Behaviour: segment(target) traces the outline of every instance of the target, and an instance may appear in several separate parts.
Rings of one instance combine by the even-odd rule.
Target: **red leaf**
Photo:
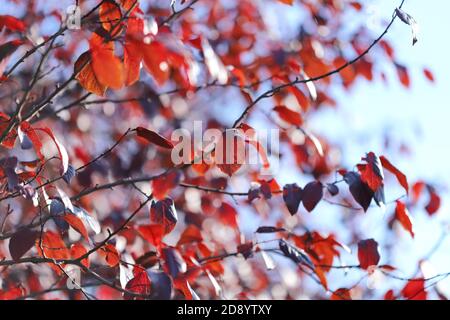
[[[64,216],[64,220],[75,230],[79,233],[86,239],[88,240],[89,239],[87,230],[85,226],[81,220],[76,216],[72,214],[67,214]]]
[[[313,211],[317,204],[319,203],[323,196],[323,186],[321,182],[317,181],[314,181],[309,183],[304,187],[303,192],[302,200],[304,208],[309,212]]]
[[[395,219],[398,220],[405,230],[407,230],[411,235],[414,238],[413,226],[412,225],[409,214],[408,210],[403,202],[402,202],[398,200],[395,202],[397,203],[395,211]]]
[[[25,32],[26,28],[26,27],[22,20],[19,19],[10,15],[0,15],[0,31],[5,27],[11,31],[16,32],[14,31],[21,32]]]
[[[135,294],[142,295],[150,295],[151,287],[151,283],[146,271],[142,269],[142,271],[136,273],[133,279],[130,280],[126,285],[125,289]],[[124,295],[124,299],[126,300],[137,299],[143,299],[143,297],[136,297],[126,293]]]
[[[280,2],[285,4],[290,5],[292,6],[294,2],[294,0],[277,0]]]
[[[308,111],[310,104],[310,102],[306,95],[298,88],[294,86],[290,86],[288,90],[296,97],[298,103],[304,112]]]
[[[45,256],[47,258],[59,260],[64,260],[70,258],[70,253],[59,233],[51,231],[46,231],[43,235],[42,240],[43,254],[38,242],[37,243],[38,252],[39,252],[41,256]]]
[[[409,191],[409,187],[408,183],[407,178],[404,174],[393,165],[390,162],[386,157],[382,156],[381,155],[380,159],[382,166],[387,170],[394,174],[396,177],[401,186],[404,188],[408,195]]]
[[[9,249],[11,256],[13,260],[17,260],[21,258],[28,250],[32,248],[39,234],[39,232],[31,230],[27,228],[23,228],[16,232],[11,238],[9,244]]]
[[[341,288],[333,292],[331,299],[332,300],[352,300],[350,292],[350,290],[345,288]]]
[[[162,239],[164,236],[164,228],[162,225],[158,224],[154,224],[150,225],[142,225],[138,226],[138,231],[141,236],[147,241],[155,247],[158,248],[160,247]]]
[[[229,204],[225,202],[224,201],[218,211],[219,217],[220,220],[225,224],[233,228],[237,228],[238,227],[237,220],[237,212],[235,208]]]
[[[219,141],[216,146],[215,153],[215,160],[216,164],[219,169],[230,177],[241,168],[242,165],[245,161],[245,141],[243,137],[239,135],[233,130],[229,130],[224,133]]]
[[[153,77],[157,84],[161,86],[169,79],[170,74],[169,72],[170,70],[167,63],[166,58],[169,54],[167,49],[161,43],[154,41],[142,47],[144,65],[149,74]]]
[[[200,242],[203,240],[200,229],[196,226],[193,224],[189,224],[183,232],[180,237],[180,238],[177,243],[177,246],[194,242]]]
[[[150,218],[153,223],[159,224],[163,226],[164,234],[170,233],[174,228],[178,220],[177,213],[174,204],[173,200],[170,198],[166,198],[166,199],[158,201],[153,202],[151,206],[150,213]]]
[[[155,132],[142,127],[137,127],[136,130],[138,136],[143,138],[147,140],[149,142],[157,145],[163,148],[170,149],[174,148],[174,145],[168,140],[157,133]]]
[[[401,83],[405,88],[409,88],[411,84],[411,83],[408,71],[406,67],[398,64],[395,64],[398,76]]]
[[[401,293],[404,298],[408,300],[427,300],[427,293],[425,290],[425,283],[424,279],[411,279],[402,290]]]
[[[429,69],[425,68],[424,67],[423,72],[425,76],[429,81],[433,83],[435,82],[435,78],[433,73]]]
[[[373,152],[369,152],[363,160],[365,160],[367,164],[358,164],[357,166],[360,173],[362,181],[365,183],[375,192],[383,185],[383,176],[382,169],[380,164],[380,160]]]
[[[380,257],[378,250],[378,244],[375,240],[371,239],[367,239],[369,240],[363,240],[358,242],[358,257],[361,268],[366,270],[371,266],[375,266],[379,263]]]
[[[283,187],[283,199],[291,215],[295,215],[297,213],[299,205],[302,199],[303,194],[302,192],[302,188],[300,187],[296,184],[288,184]]]
[[[277,106],[272,109],[279,115],[279,116],[282,120],[288,123],[296,126],[300,126],[303,124],[303,120],[300,114],[284,106]]]
[[[171,190],[177,186],[179,182],[180,176],[178,171],[173,171],[168,174],[164,176],[159,177],[153,180],[152,181],[152,191],[154,198],[160,200],[166,198]]]
[[[106,262],[110,267],[114,267],[118,265],[120,261],[119,252],[118,254],[117,250],[114,245],[110,244],[106,244],[98,250],[98,253],[104,258]]]
[[[441,204],[441,200],[438,194],[431,188],[428,189],[430,189],[429,194],[430,192],[430,198],[428,203],[425,208],[429,215],[431,216],[435,214],[439,209]]]
[[[87,249],[81,244],[80,243],[76,243],[72,245],[70,249],[71,258],[73,259],[77,259],[81,257],[87,253]],[[88,268],[89,268],[90,264],[89,262],[89,258],[86,258],[81,260],[81,264]]]

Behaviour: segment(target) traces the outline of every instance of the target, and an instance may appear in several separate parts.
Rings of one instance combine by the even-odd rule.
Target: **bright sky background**
[[[388,86],[379,81],[375,83],[360,82],[349,94],[341,94],[340,110],[335,111],[329,110],[325,112],[327,120],[321,115],[316,118],[315,127],[319,132],[327,132],[334,141],[345,141],[343,152],[349,165],[356,163],[364,153],[370,150],[378,154],[386,154],[408,177],[410,182],[420,179],[425,179],[435,183],[442,190],[447,188],[450,180],[450,167],[448,161],[450,154],[450,128],[448,123],[450,114],[448,103],[450,76],[450,65],[448,61],[448,43],[446,30],[450,30],[450,21],[446,15],[450,8],[450,1],[435,1],[407,0],[404,9],[416,19],[420,26],[419,42],[412,48],[411,43],[411,32],[408,26],[397,20],[387,36],[396,49],[399,60],[406,63],[411,72],[412,88],[408,90],[404,89],[398,81],[389,81]],[[441,191],[442,205],[438,215],[430,219],[424,211],[416,210],[413,214],[415,221],[416,239],[411,241],[406,235],[398,245],[398,261],[406,271],[405,275],[411,275],[417,266],[409,263],[407,257],[413,260],[424,256],[432,248],[442,231],[442,222],[449,222],[449,193]],[[450,238],[444,244],[431,260],[438,273],[450,272]],[[394,138],[394,142],[405,142],[411,147],[412,155],[400,154],[394,150],[386,153],[383,144],[383,136],[387,129]],[[376,13],[383,17],[389,18],[399,1],[392,0],[370,1],[366,3],[372,3],[377,7]],[[422,71],[423,66],[429,67],[434,73],[437,81],[434,86],[424,78]],[[367,230],[373,230],[374,224],[366,224]],[[443,287],[448,291],[450,282],[447,281]],[[378,210],[372,214],[381,215]],[[387,209],[386,213],[390,214],[392,210]]]

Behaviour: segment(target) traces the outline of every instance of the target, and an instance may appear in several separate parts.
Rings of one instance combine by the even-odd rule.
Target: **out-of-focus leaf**
[[[378,250],[378,243],[373,239],[363,240],[358,242],[358,258],[361,268],[366,270],[370,268],[369,267],[378,265],[380,257]]]
[[[32,230],[28,228],[23,228],[14,233],[10,240],[9,245],[9,250],[12,258],[16,261],[22,257],[26,252],[32,248],[39,234],[39,232]]]
[[[414,238],[414,234],[413,227],[409,213],[408,209],[407,209],[405,204],[399,200],[397,200],[396,203],[395,215],[395,219],[400,222],[404,229],[410,233],[413,238]]]
[[[0,32],[4,28],[6,28],[14,32],[25,32],[26,28],[25,24],[22,20],[10,15],[0,15]]]
[[[400,20],[407,24],[411,26],[413,42],[412,43],[414,46],[418,40],[419,26],[415,19],[410,15],[404,11],[400,8],[396,8],[396,13]]]
[[[298,209],[299,206],[303,196],[302,190],[301,186],[300,188],[297,184],[288,184],[283,187],[283,199],[291,215],[295,215],[297,213]]]
[[[380,158],[381,163],[383,167],[384,168],[394,174],[400,184],[405,190],[408,195],[409,192],[409,185],[407,179],[407,177],[390,162],[386,157],[382,156]]]

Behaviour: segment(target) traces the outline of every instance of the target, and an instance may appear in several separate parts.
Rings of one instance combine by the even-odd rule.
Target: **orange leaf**
[[[87,253],[87,251],[85,247],[81,244],[80,243],[76,243],[72,245],[70,249],[71,257],[73,259],[77,259]],[[90,265],[89,260],[90,259],[86,258],[82,260],[81,261],[82,265],[86,266],[85,267],[89,268]]]
[[[110,244],[107,244],[100,248],[98,252],[105,260],[107,264],[111,267],[115,267],[120,261],[119,255],[114,245]]]
[[[294,2],[294,0],[277,0],[280,2],[285,4],[290,5],[292,6]]]
[[[192,224],[189,224],[186,228],[181,235],[179,240],[178,241],[177,246],[194,242],[199,242],[203,240],[200,229],[196,226]]]
[[[70,259],[70,253],[59,233],[57,233],[52,231],[48,231],[43,234],[42,238],[42,242],[43,254],[39,245],[39,241],[37,241],[37,249],[41,256],[45,256],[47,258],[59,260]]]
[[[162,225],[158,224],[154,224],[150,225],[142,225],[138,227],[138,231],[141,236],[147,241],[155,247],[157,248],[161,245],[161,241],[164,235],[164,229]]]
[[[154,41],[149,44],[147,44],[142,48],[143,52],[143,57],[144,65],[149,74],[152,76],[158,85],[162,85],[168,80],[169,76],[169,67],[165,59],[168,53],[166,48],[161,44]]]
[[[81,220],[76,216],[72,214],[67,214],[64,216],[64,220],[74,229],[79,233],[86,239],[89,239],[87,230],[85,226]]]
[[[124,70],[123,65],[120,59],[114,55],[114,46],[107,44],[96,45],[95,41],[90,41],[91,46],[92,68],[96,77],[101,84],[107,87],[110,87],[114,89],[120,89],[124,84]]]
[[[106,31],[110,32],[114,27],[116,31],[121,20],[122,16],[120,9],[120,7],[114,2],[109,0],[104,2],[103,2],[99,9],[99,16],[102,26]]]
[[[75,63],[75,68],[74,72],[77,74],[76,78],[84,89],[90,92],[100,96],[104,96],[107,90],[107,86],[100,83],[92,67],[91,58],[91,54],[89,51],[82,54]]]

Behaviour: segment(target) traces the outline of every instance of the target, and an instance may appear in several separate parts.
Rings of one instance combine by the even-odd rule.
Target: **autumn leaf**
[[[417,279],[413,279],[409,280],[401,292],[402,296],[407,300],[427,300],[427,292],[425,286],[425,282],[423,278],[419,278]]]
[[[294,2],[294,0],[277,0],[280,2],[285,4],[290,5],[292,6]]]
[[[171,141],[168,140],[162,136],[155,132],[145,128],[141,127],[136,127],[137,136],[143,138],[149,142],[157,145],[161,147],[166,149],[170,149],[174,148],[174,146]]]
[[[223,223],[233,228],[238,228],[237,217],[237,212],[235,208],[231,205],[229,203],[223,202],[219,209],[218,210],[218,216],[220,220]]]
[[[105,0],[101,5],[99,9],[99,16],[101,23],[102,27],[108,32],[115,31],[112,35],[113,36],[117,34],[117,29],[122,17],[121,13],[120,8],[114,1],[110,0]]]
[[[303,124],[303,120],[300,114],[284,106],[277,106],[272,109],[279,115],[279,116],[282,120],[288,123],[296,126],[300,126]]]
[[[305,186],[303,190],[302,201],[304,208],[309,212],[313,211],[317,204],[319,203],[323,196],[323,186],[321,182],[317,181],[314,181],[309,183]]]
[[[369,240],[363,240],[358,242],[358,258],[360,265],[361,268],[366,270],[370,268],[369,267],[378,265],[380,258],[380,256],[378,250],[378,244],[375,240],[371,239],[367,239]]]
[[[298,209],[299,206],[303,196],[302,190],[301,186],[300,188],[297,184],[288,184],[283,187],[283,199],[291,215],[295,215],[297,213]]]
[[[149,296],[150,295],[151,287],[151,283],[146,271],[145,270],[141,270],[141,271],[135,273],[135,275],[133,279],[132,279],[126,284],[125,289],[128,291],[133,293],[137,295]],[[125,293],[124,295],[124,299],[127,300],[137,299],[138,300],[143,299],[143,297],[138,297],[128,294],[130,293]]]
[[[403,228],[410,233],[412,238],[414,238],[413,226],[411,220],[408,209],[407,209],[405,204],[399,200],[396,201],[395,218],[398,222],[399,221]]]
[[[101,247],[98,251],[99,255],[103,257],[106,262],[110,267],[114,267],[118,265],[120,261],[119,253],[118,252],[115,246],[111,244],[105,244],[105,245]]]
[[[79,243],[75,243],[74,245],[73,243],[70,249],[70,254],[72,259],[77,259],[83,256],[88,252],[86,248],[81,244]],[[88,256],[87,258],[81,260],[81,264],[85,266],[87,268],[89,268],[90,264]]]
[[[357,203],[361,205],[361,206],[366,213],[374,196],[374,193],[370,187],[361,180],[361,176],[355,172],[349,172],[344,174],[344,178],[345,182],[349,185],[350,192]]]
[[[358,164],[357,166],[359,171],[361,175],[361,180],[371,188],[373,192],[376,192],[383,184],[384,177],[381,165],[380,160],[373,152],[369,152],[363,159],[367,164]]]
[[[22,20],[10,15],[0,15],[0,31],[6,28],[14,32],[25,32],[26,28],[25,24]]]
[[[180,238],[177,243],[177,246],[180,246],[184,244],[187,244],[195,242],[200,242],[204,239],[203,238],[201,234],[201,230],[198,227],[193,224],[189,224],[185,229],[181,235]]]
[[[123,87],[125,80],[125,75],[122,62],[119,58],[114,55],[114,47],[112,42],[104,44],[100,38],[100,40],[94,35],[90,41],[90,46],[92,69],[99,83],[106,87],[109,87],[113,89],[119,89]]]
[[[164,236],[164,226],[160,224],[153,224],[149,225],[140,225],[137,229],[142,238],[143,238],[148,242],[154,246],[154,247],[159,248],[161,244],[162,239]]]
[[[345,288],[340,288],[332,293],[331,301],[332,300],[352,300],[350,290]]]
[[[219,169],[230,177],[238,171],[242,166],[245,161],[245,139],[241,136],[235,131],[226,130],[222,136],[216,146],[215,153],[215,158],[216,164]]]
[[[44,233],[42,237],[42,245],[43,253],[42,251],[38,240],[36,245],[39,252],[41,256],[52,259],[61,260],[70,259],[70,251],[66,246],[63,239],[61,238],[60,234],[49,230]]]
[[[70,214],[66,214],[64,217],[64,220],[75,230],[79,233],[86,239],[88,240],[89,238],[86,228],[83,223],[79,218],[74,215]]]
[[[164,234],[168,234],[174,229],[177,222],[178,222],[178,218],[176,210],[174,204],[173,200],[170,198],[165,198],[165,199],[157,201],[152,202],[150,212],[150,220],[154,223],[162,225],[164,229]]]
[[[98,79],[93,69],[91,61],[91,53],[88,51],[81,55],[75,63],[74,72],[76,74],[76,78],[81,86],[88,91],[95,94],[100,96],[104,96],[107,90],[107,86],[101,83]]]
[[[383,167],[384,168],[394,174],[400,184],[405,190],[408,195],[409,192],[409,185],[407,179],[407,177],[390,162],[386,157],[382,156],[380,158],[381,163]]]
[[[29,250],[33,247],[38,236],[39,232],[31,230],[27,228],[23,228],[14,233],[9,242],[9,251],[13,260],[18,260]]]
[[[158,200],[161,200],[167,197],[171,190],[175,188],[178,184],[180,179],[180,175],[178,171],[173,171],[164,176],[155,178],[152,182],[152,189],[154,198]]]

